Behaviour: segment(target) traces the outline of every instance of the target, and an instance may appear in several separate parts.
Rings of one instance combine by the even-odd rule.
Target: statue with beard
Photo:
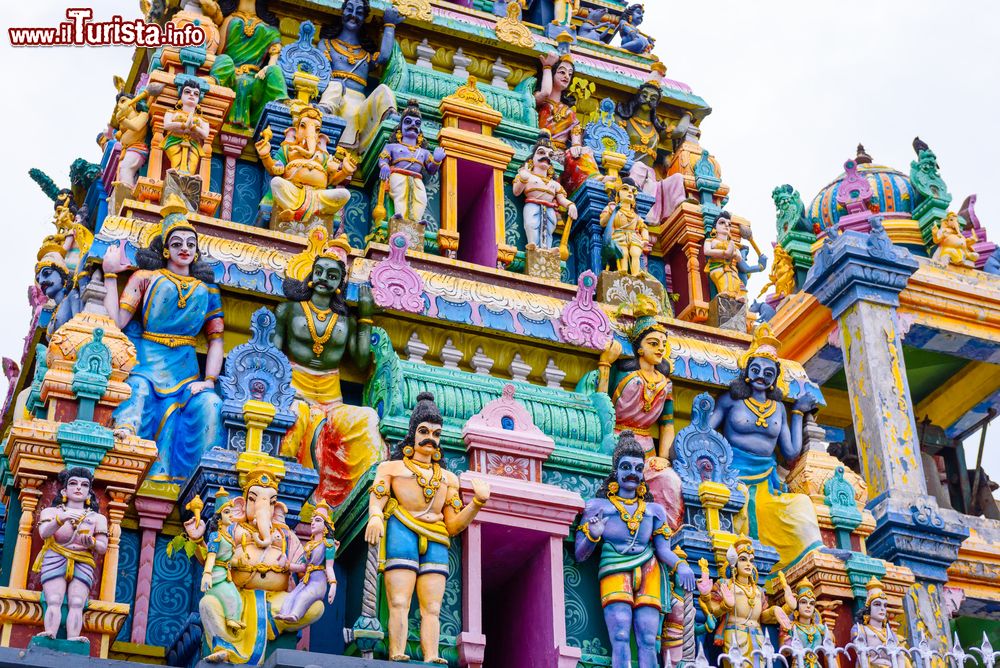
[[[420,609],[420,640],[424,663],[447,664],[439,655],[440,611],[448,574],[448,553],[450,539],[466,529],[489,499],[490,489],[486,482],[475,478],[471,480],[474,495],[472,502],[463,506],[458,477],[440,464],[443,419],[431,393],[423,392],[416,397],[416,404],[411,415],[408,434],[394,452],[391,460],[379,465],[370,493],[369,518],[364,537],[369,544],[380,545],[380,565],[383,570],[389,608],[388,647],[390,661],[408,661],[410,657],[405,654],[410,604],[415,588]]]
[[[370,407],[344,405],[340,383],[340,368],[346,356],[363,372],[371,363],[370,342],[374,304],[369,288],[363,285],[359,291],[357,317],[350,314],[343,294],[347,283],[347,263],[350,247],[345,235],[329,241],[325,228],[317,227],[310,234],[307,250],[291,259],[286,267],[284,291],[288,301],[277,307],[277,325],[272,342],[288,356],[292,369],[292,385],[300,400],[297,404],[298,420],[287,433],[281,445],[281,455],[296,458],[304,465],[316,468],[321,478],[315,496],[333,506],[341,503],[354,487],[358,479],[374,464],[384,458],[384,448],[378,428],[378,415]]]
[[[647,462],[644,448],[629,430],[620,434],[613,456],[612,471],[593,498],[587,502],[575,536],[576,561],[586,561],[601,544],[599,570],[601,601],[612,647],[612,668],[632,667],[631,644],[633,631],[638,655],[638,668],[657,668],[658,659],[656,639],[661,630],[661,615],[668,613],[676,600],[672,593],[671,577],[685,591],[692,592],[697,584],[691,567],[671,549],[666,509],[654,500],[646,485],[644,473]]]
[[[711,428],[719,431],[733,448],[733,467],[740,472],[739,479],[748,487],[748,502],[733,531],[746,533],[778,551],[779,561],[774,570],[784,570],[795,564],[805,555],[823,545],[813,504],[808,496],[788,492],[778,473],[777,454],[781,455],[788,466],[802,454],[804,413],[815,409],[815,401],[808,394],[798,398],[788,416],[778,386],[781,370],[777,352],[780,342],[772,336],[769,325],[763,323],[757,327],[749,350],[740,358],[740,376],[732,382],[729,391],[718,398],[709,423]]]
[[[553,237],[558,221],[557,208],[566,209],[569,219],[567,228],[577,216],[576,205],[568,199],[566,191],[554,176],[553,158],[555,150],[547,134],[543,134],[532,149],[531,158],[522,166],[513,182],[513,192],[515,196],[524,196],[523,220],[528,248],[550,249],[554,246]],[[564,233],[562,237],[568,241],[568,236]]]

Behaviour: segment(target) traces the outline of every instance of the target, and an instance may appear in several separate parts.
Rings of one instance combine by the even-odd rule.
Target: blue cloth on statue
[[[142,336],[135,341],[139,360],[127,381],[132,390],[132,395],[115,410],[114,417],[117,426],[132,426],[140,437],[156,441],[159,457],[150,474],[186,479],[197,465],[203,452],[222,444],[221,399],[213,390],[207,389],[195,395],[190,393],[190,385],[201,378],[194,338],[212,318],[222,318],[221,299],[218,288],[199,281],[180,307],[178,287],[160,271],[152,272],[141,305]]]
[[[804,494],[790,493],[779,477],[775,458],[771,455],[756,455],[733,447],[733,467],[739,471],[739,480],[748,487],[748,501],[745,511],[749,535],[776,549],[780,559],[774,568],[775,572],[793,566],[805,555],[823,545],[817,518],[810,498]]]

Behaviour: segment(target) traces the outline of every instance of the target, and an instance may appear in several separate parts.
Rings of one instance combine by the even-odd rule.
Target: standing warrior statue
[[[431,393],[421,392],[411,416],[408,434],[394,452],[391,460],[379,465],[372,485],[365,539],[371,544],[381,544],[380,555],[389,606],[388,640],[389,658],[393,661],[408,661],[405,650],[408,633],[408,617],[412,595],[416,587],[421,619],[420,637],[424,663],[447,664],[439,655],[440,613],[448,572],[448,550],[451,538],[466,529],[489,499],[490,491],[488,483],[472,478],[473,502],[463,507],[459,491],[459,477],[442,467],[440,442],[443,419]]]
[[[427,196],[424,181],[425,175],[431,175],[439,169],[445,157],[445,149],[439,146],[432,152],[422,133],[422,117],[417,100],[410,100],[400,119],[399,125],[379,157],[379,179],[388,184],[388,190],[393,200],[395,217],[414,222],[421,222],[427,205]]]
[[[558,221],[557,207],[562,207],[567,211],[569,219],[567,225],[577,218],[577,207],[568,199],[565,189],[554,176],[554,169],[553,165],[554,149],[548,137],[543,135],[536,143],[532,151],[532,156],[520,169],[512,185],[514,196],[525,195],[525,202],[523,216],[527,245],[545,249],[554,247],[553,237]]]
[[[706,239],[704,243],[704,253],[706,261],[705,271],[709,276],[718,296],[745,301],[746,297],[744,284],[740,278],[738,266],[742,258],[739,248],[731,235],[732,220],[730,214],[724,211],[717,218],[713,232]]]
[[[50,507],[41,511],[38,522],[38,532],[44,543],[34,562],[33,571],[39,573],[45,605],[42,636],[55,639],[60,627],[63,600],[67,601],[66,634],[69,641],[88,641],[82,634],[84,609],[94,580],[96,555],[104,555],[108,546],[108,520],[99,513],[98,501],[93,489],[93,473],[85,467],[75,467],[62,470],[57,477],[58,492]]]
[[[721,646],[726,654],[735,649],[750,660],[753,651],[762,649],[765,639],[762,624],[779,624],[782,629],[789,629],[791,624],[784,610],[779,606],[767,606],[766,594],[759,584],[752,540],[743,534],[727,551],[727,577],[716,581],[713,585],[709,579],[706,560],[701,561],[701,577],[698,582],[699,600],[708,613],[720,619],[716,628],[715,644]],[[787,604],[794,607],[795,596],[786,585],[785,595]]]
[[[639,190],[631,179],[626,176],[615,193],[613,201],[609,202],[600,215],[600,222],[604,229],[604,251],[609,260],[615,262],[619,272],[627,273],[632,276],[638,276],[645,272],[641,261],[651,248],[649,231],[645,222],[636,212],[636,196]]]
[[[319,46],[330,61],[332,79],[321,97],[320,106],[329,113],[343,118],[347,123],[339,144],[363,156],[382,121],[396,110],[395,98],[391,88],[381,83],[367,96],[365,92],[371,67],[386,64],[393,52],[395,27],[405,19],[391,3],[383,15],[384,28],[379,48],[376,52],[363,31],[370,12],[369,0],[344,0],[339,25],[333,25],[328,33],[325,29]]]
[[[656,668],[658,661],[656,638],[661,628],[661,616],[670,611],[674,601],[670,578],[676,575],[677,584],[689,593],[695,589],[695,576],[687,563],[671,550],[669,538],[671,534],[664,507],[653,501],[644,480],[645,451],[630,431],[623,431],[613,454],[612,471],[595,495],[585,506],[575,538],[575,554],[577,561],[587,560],[601,543],[599,574],[602,605],[612,647],[612,668],[624,668],[632,666],[631,641],[633,630],[637,648],[639,668]]]

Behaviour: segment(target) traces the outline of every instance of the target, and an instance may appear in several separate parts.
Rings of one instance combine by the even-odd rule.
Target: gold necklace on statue
[[[335,315],[323,334],[319,335],[317,331],[317,327],[313,319],[313,310],[315,307],[308,301],[300,302],[303,313],[305,316],[308,329],[313,342],[312,350],[317,357],[322,354],[325,345],[331,337],[336,325],[337,316]],[[316,310],[318,314],[323,314],[317,308]],[[320,320],[325,320],[325,314]]]
[[[666,384],[666,377],[661,373],[657,371],[653,371],[654,375],[652,379],[648,378],[640,368],[638,374],[643,384],[642,393],[644,413],[650,411],[653,403]]]
[[[405,467],[414,474],[416,480],[423,490],[425,500],[429,502],[433,499],[440,487],[443,475],[441,468],[437,463],[433,462],[430,465],[431,469],[429,478],[426,471],[409,457],[404,456],[403,460]]]
[[[317,319],[321,322],[325,322],[327,318],[333,310],[329,308],[325,309],[321,309],[317,307],[310,301],[304,302],[307,306],[315,315]]]
[[[744,399],[744,403],[749,410],[756,416],[756,426],[764,427],[768,427],[768,418],[775,413],[778,404],[772,399],[768,399],[762,402],[760,402],[751,397]]]
[[[257,25],[261,23],[261,19],[251,12],[236,11],[230,16],[243,19],[243,31],[246,37],[252,37]]]
[[[346,59],[350,65],[354,65],[359,61],[368,57],[368,52],[360,45],[353,45],[345,42],[339,39],[330,39],[328,41],[335,51]]]
[[[656,135],[656,130],[649,121],[643,121],[633,116],[629,121],[630,125],[639,137],[642,144],[648,146],[651,140],[655,139]],[[645,126],[649,130],[643,130],[640,125]]]
[[[757,596],[759,592],[756,584],[751,582],[749,585],[745,585],[735,578],[731,580],[743,593],[752,609],[756,601]]]
[[[182,276],[167,269],[163,269],[161,274],[177,288],[178,295],[177,306],[182,309],[186,307],[187,300],[191,297],[200,282],[197,278],[190,276]]]
[[[609,493],[607,498],[614,506],[617,510],[622,520],[627,526],[630,534],[634,535],[637,531],[643,519],[646,507],[645,499],[637,498],[637,507],[634,513],[630,513],[625,507],[625,500],[618,495]]]

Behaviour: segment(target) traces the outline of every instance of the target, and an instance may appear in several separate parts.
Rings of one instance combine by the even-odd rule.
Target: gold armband
[[[600,538],[595,538],[591,536],[589,529],[589,523],[584,522],[579,525],[578,530],[582,532],[586,536],[587,540],[593,543],[598,543],[600,540]]]
[[[480,501],[477,497],[473,497],[472,501],[477,507],[481,508],[485,506],[487,502],[485,501]]]
[[[673,535],[668,525],[664,522],[661,526],[652,532],[652,536],[661,535],[665,538],[668,539]]]

